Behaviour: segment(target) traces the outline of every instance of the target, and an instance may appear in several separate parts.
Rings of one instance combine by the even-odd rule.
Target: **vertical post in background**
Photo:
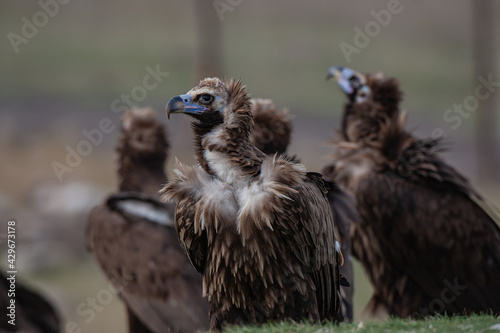
[[[476,113],[476,146],[478,169],[478,179],[481,184],[490,184],[499,183],[500,177],[499,148],[496,143],[496,115],[497,111],[495,102],[499,92],[495,90],[491,93],[490,97],[480,102],[479,107]],[[475,75],[474,80],[474,88],[478,83],[477,77],[481,76],[487,80],[489,75],[493,75],[493,81],[498,82],[499,78],[495,76],[495,53],[496,43],[500,36],[494,36],[495,25],[494,18],[495,13],[493,0],[471,0],[472,8],[473,40],[473,46],[474,68]]]
[[[198,47],[197,52],[197,66],[195,74],[195,82],[198,83],[198,81],[207,77],[219,76],[223,76],[222,61],[222,23],[219,18],[213,4],[213,0],[194,0],[195,7],[197,26]]]

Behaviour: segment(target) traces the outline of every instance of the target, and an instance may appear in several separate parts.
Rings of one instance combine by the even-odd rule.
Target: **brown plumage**
[[[353,320],[353,304],[354,280],[351,253],[351,246],[349,232],[349,226],[351,221],[359,219],[354,201],[350,195],[339,187],[332,181],[324,179],[328,184],[328,192],[327,196],[334,216],[335,226],[335,234],[339,239],[341,245],[342,253],[345,259],[344,264],[340,268],[340,274],[349,282],[340,286],[340,298],[341,303],[340,310],[335,321]],[[251,142],[260,150],[266,154],[272,156],[276,154],[285,154],[291,139],[293,126],[287,109],[279,109],[271,99],[251,99],[253,120],[254,124],[250,136]],[[293,159],[298,160],[295,156]]]
[[[287,109],[279,109],[271,99],[251,99],[253,120],[254,124],[250,135],[250,139],[253,145],[267,155],[281,154],[286,153],[287,148],[291,140],[291,134],[293,127]]]
[[[344,263],[339,270],[341,276],[340,297],[341,304],[340,311],[335,320],[339,322],[346,321],[352,322],[354,317],[354,307],[353,303],[354,289],[354,275],[352,255],[352,246],[350,237],[350,227],[352,223],[356,223],[360,220],[356,206],[355,201],[351,195],[329,178],[324,178],[328,188],[327,198],[335,221],[335,233],[339,241],[344,259]],[[322,175],[330,175],[328,168],[322,171]]]
[[[155,111],[151,109],[146,108],[144,109],[132,109],[124,114],[122,120],[122,135],[120,143],[117,149],[119,157],[119,167],[118,171],[119,183],[119,191],[133,191],[142,193],[150,196],[154,198],[158,198],[158,191],[162,183],[167,180],[164,170],[164,166],[167,156],[169,145],[164,129],[163,124],[156,118]]]
[[[109,197],[103,205],[95,207],[90,213],[87,229],[87,243],[105,274],[120,291],[121,296],[127,307],[130,332],[189,332],[208,329],[208,304],[202,296],[202,282],[198,273],[194,270],[179,244],[173,224],[174,205],[159,203],[159,189],[168,180],[163,170],[168,146],[163,126],[156,118],[153,109],[134,109],[124,114],[121,141],[118,148],[119,156],[119,192]]]
[[[11,281],[6,279],[11,276],[0,272],[0,306],[3,310],[0,320],[0,332],[14,332],[37,333],[55,333],[60,332],[61,325],[58,313],[50,302],[38,293],[18,281],[16,276],[15,283],[15,288],[10,288]],[[11,300],[15,300],[15,308],[12,317],[8,315],[12,312],[8,307],[11,306]]]
[[[252,122],[251,105],[244,86],[238,81],[223,82],[216,78],[203,80],[186,94],[172,98],[167,105],[167,113],[185,113],[194,117],[193,127],[198,166],[189,167],[177,164],[177,179],[171,181],[162,191],[164,199],[174,199],[177,203],[175,221],[180,241],[195,267],[203,276],[203,287],[210,303],[210,329],[219,329],[226,325],[249,323],[259,324],[270,321],[311,319],[316,321],[335,317],[339,308],[338,291],[338,262],[342,260],[340,251],[336,252],[333,219],[325,195],[326,189],[319,174],[307,173],[303,165],[282,157],[268,157],[254,146],[249,139]]]
[[[399,105],[402,95],[397,81],[382,74],[362,74],[346,68],[332,67],[328,75],[335,77],[349,98],[343,116],[340,140],[334,143],[336,151],[329,175],[354,194],[361,219],[360,223],[351,225],[353,252],[367,271],[376,291],[367,310],[373,314],[384,309],[391,315],[421,317],[438,313],[463,314],[492,311],[497,315],[500,311],[500,230],[494,219],[498,218],[463,176],[441,159],[437,154],[441,148],[438,140],[416,138],[404,129],[405,115],[400,112]]]

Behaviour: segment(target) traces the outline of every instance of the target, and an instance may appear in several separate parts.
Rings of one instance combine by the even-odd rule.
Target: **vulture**
[[[279,109],[272,100],[256,98],[250,100],[254,124],[250,134],[250,140],[255,147],[267,155],[285,154],[291,139],[291,134],[293,126],[287,109]]]
[[[168,180],[163,170],[169,146],[162,123],[156,118],[153,109],[133,109],[124,114],[122,127],[121,140],[118,148],[119,160],[119,192],[109,197],[104,204],[96,207],[90,213],[87,226],[87,244],[101,268],[118,290],[126,306],[130,332],[191,332],[208,329],[208,303],[202,296],[202,279],[190,263],[178,241],[174,225],[174,205],[170,203],[165,204],[159,201],[159,189]]]
[[[334,163],[325,169],[326,174],[348,190],[355,198],[360,218],[359,223],[352,223],[350,231],[354,256],[359,260],[367,272],[375,290],[366,310],[372,316],[385,312],[393,316],[420,318],[437,314],[500,313],[500,230],[496,213],[461,174],[441,158],[438,153],[443,150],[440,139],[419,139],[405,129],[405,113],[399,107],[402,96],[398,81],[382,73],[365,74],[346,68],[336,66],[329,69],[327,77],[335,79],[349,99],[343,113],[339,139],[335,141]]]
[[[229,325],[252,324],[258,325],[269,321],[300,320],[318,321],[335,317],[339,308],[339,267],[343,260],[339,245],[335,239],[333,217],[326,198],[326,188],[320,174],[307,172],[303,165],[282,155],[267,156],[250,142],[252,123],[252,106],[244,85],[239,81],[231,80],[224,82],[217,78],[206,78],[185,94],[171,98],[166,107],[166,114],[184,113],[193,117],[192,127],[195,138],[195,153],[197,164],[191,167],[178,163],[175,171],[177,178],[170,181],[161,191],[163,200],[172,200],[176,202],[175,224],[180,242],[195,268],[203,276],[203,293],[208,297],[210,329],[219,330]]]
[[[332,211],[335,223],[335,234],[339,240],[344,258],[344,263],[339,270],[341,276],[348,282],[340,286],[340,310],[334,321],[341,322],[346,320],[351,322],[353,319],[353,294],[354,290],[353,283],[354,281],[349,230],[350,223],[359,219],[353,198],[345,191],[332,181],[324,178],[324,182],[328,184],[329,189],[327,195]],[[254,124],[250,136],[250,140],[256,147],[267,155],[285,154],[290,143],[293,126],[287,109],[279,109],[271,99],[251,99],[253,119]]]
[[[61,323],[57,312],[51,303],[39,294],[16,280],[15,283],[15,295],[8,295],[12,293],[10,286],[9,274],[0,273],[0,305],[3,310],[3,314],[0,319],[0,332],[52,333],[60,332]],[[11,304],[11,299],[15,299],[15,318],[9,316],[10,311],[8,308]],[[14,319],[15,326],[8,322]]]

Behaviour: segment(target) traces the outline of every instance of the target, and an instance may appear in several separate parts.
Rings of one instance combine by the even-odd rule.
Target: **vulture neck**
[[[403,132],[404,128],[405,114],[400,112],[399,108],[387,108],[379,103],[371,102],[365,102],[363,103],[348,103],[345,108],[342,119],[342,135],[346,141],[354,142],[369,147],[376,148],[389,136],[394,136]]]
[[[201,122],[193,122],[192,127],[195,137],[194,141],[195,149],[195,156],[198,163],[204,170],[204,171],[213,176],[215,176],[215,174],[210,168],[207,161],[204,156],[203,138],[216,128],[218,126],[222,123],[212,123],[208,124]]]
[[[405,130],[406,112],[401,112],[397,106],[391,109],[385,109],[379,104],[357,104],[353,103],[347,105],[343,118],[343,125],[342,130],[345,141],[353,142],[363,148],[368,148],[373,149],[390,161],[397,160],[403,152],[411,146],[415,141],[413,135]]]
[[[195,123],[193,125],[195,132],[196,155],[198,161],[205,171],[227,183],[233,185],[244,183],[248,183],[249,179],[258,174],[265,155],[252,144],[249,138],[250,131],[252,123],[252,115],[249,108],[243,108],[235,112],[230,112],[226,120],[222,124],[218,124],[211,126]]]

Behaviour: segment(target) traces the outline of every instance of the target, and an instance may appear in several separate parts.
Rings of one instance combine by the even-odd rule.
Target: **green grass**
[[[344,323],[337,325],[330,323],[323,325],[284,323],[269,324],[259,327],[241,327],[226,329],[225,332],[244,333],[271,332],[275,333],[284,332],[299,332],[303,333],[310,332],[318,333],[335,332],[371,332],[375,333],[382,332],[409,332],[413,333],[424,332],[496,332],[500,330],[499,328],[492,328],[493,325],[500,323],[500,318],[488,315],[473,315],[469,317],[435,317],[424,320],[418,321],[394,318],[383,322],[374,322]]]

